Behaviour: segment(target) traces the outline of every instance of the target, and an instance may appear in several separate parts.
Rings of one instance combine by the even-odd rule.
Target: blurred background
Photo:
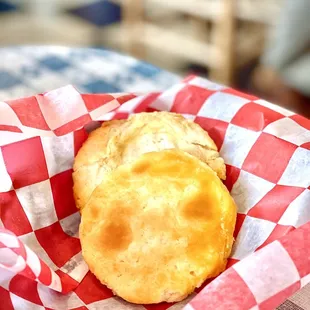
[[[32,46],[52,45],[74,47],[91,47],[109,49],[129,55],[180,76],[191,74],[199,74],[217,82],[232,86],[244,91],[253,93],[266,99],[309,116],[310,78],[310,0],[87,0],[0,0],[0,47],[8,47],[14,52],[11,48],[25,45]],[[8,71],[10,66],[14,66],[15,61],[0,54],[0,69]],[[3,88],[8,85],[8,77],[0,72],[0,96],[2,79]],[[143,75],[153,74],[152,68],[145,65]],[[52,67],[63,66],[54,59]],[[86,89],[90,92],[102,91],[102,89]],[[122,92],[127,88],[119,88]]]

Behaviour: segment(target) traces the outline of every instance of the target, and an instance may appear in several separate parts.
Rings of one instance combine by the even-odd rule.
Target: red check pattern
[[[135,95],[113,94],[83,95],[78,92],[73,86],[69,85],[52,91],[27,98],[7,101],[1,105],[0,130],[18,132],[43,136],[46,135],[53,135],[60,136],[74,131],[82,127],[85,123],[96,120],[106,113],[111,111],[120,106],[123,102],[135,97]]]
[[[92,275],[82,257],[78,234],[80,217],[75,208],[72,193],[72,165],[74,157],[87,137],[87,133],[83,127],[91,121],[101,121],[126,118],[133,113],[163,110],[181,113],[207,130],[216,143],[227,164],[227,179],[225,183],[238,205],[238,214],[235,235],[236,240],[227,270],[216,279],[205,284],[186,300],[176,305],[167,304],[139,306],[139,309],[157,310],[166,309],[178,309],[199,310],[213,307],[217,309],[273,309],[298,289],[310,282],[310,238],[310,215],[309,211],[310,199],[310,122],[300,116],[257,98],[197,77],[192,77],[164,92],[140,96],[128,94],[81,95],[71,86],[36,96],[0,104],[0,193],[1,219],[0,224],[3,228],[0,232],[0,266],[1,270],[0,291],[1,304],[7,309],[137,309],[118,298]]]

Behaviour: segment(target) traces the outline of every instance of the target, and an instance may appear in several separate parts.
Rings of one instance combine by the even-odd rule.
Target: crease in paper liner
[[[0,102],[0,130],[6,130],[24,134],[28,137],[39,136],[60,136],[79,129],[89,122],[100,120],[105,114],[114,110],[119,107],[124,100],[126,101],[126,97],[131,98],[137,97],[134,93],[130,94],[129,93],[101,94],[92,94],[90,99],[89,94],[80,94],[72,85],[69,85],[38,95],[5,102]],[[60,130],[61,128],[71,122],[71,127]],[[25,110],[20,113],[19,106],[23,106]],[[33,126],[29,126],[31,121],[33,121]],[[25,111],[29,114],[25,118]]]
[[[245,98],[238,99],[238,93],[224,86],[215,86],[218,85],[198,77],[192,77],[186,82],[181,83],[182,87],[176,85],[169,90],[158,96],[150,106],[153,107],[158,108],[158,102],[160,102],[160,108],[163,110],[170,110],[175,102],[175,100],[179,100],[190,105],[198,98],[196,97],[198,91],[198,97],[204,95],[204,89],[196,90],[200,87],[208,89],[207,94],[212,96],[212,92],[217,93],[217,98],[221,99],[221,102],[210,102],[209,110],[204,110],[205,115],[201,115],[202,112],[180,111],[175,111],[181,113],[191,119],[195,118],[195,116],[203,116],[212,121],[218,117],[218,114],[221,108],[221,104],[223,104],[223,120],[218,120],[221,122],[228,121],[228,127],[229,129],[231,119],[228,119],[232,116],[231,108],[235,112],[241,109],[246,104],[248,96],[243,97]],[[76,98],[77,104],[83,104],[82,101],[92,99],[95,101],[91,104],[96,104],[96,109],[92,110],[93,111],[102,110],[105,114],[100,116],[100,120],[113,118],[118,113],[112,107],[108,105],[111,101],[118,101],[117,106],[123,105],[119,110],[123,113],[133,113],[129,108],[127,111],[127,107],[134,106],[135,108],[140,104],[140,99],[134,99],[135,105],[129,102],[127,106],[125,101],[136,97],[135,95],[129,94],[121,95],[123,94],[111,95],[79,95],[75,89],[71,86],[67,86],[60,90],[54,91],[57,95],[56,97],[63,92],[65,92],[66,98],[70,98],[66,92],[70,92],[73,94],[72,98]],[[195,310],[205,309],[194,306],[196,301],[204,297],[210,285],[214,285],[218,282],[225,276],[225,272],[217,278],[197,295],[190,303],[187,307],[191,307]],[[62,287],[60,278],[54,271],[48,268],[43,270],[46,272],[51,272],[53,281],[47,286],[57,291],[63,291],[65,286]],[[45,133],[50,133],[47,135],[58,135],[50,128],[45,131],[41,129],[31,128],[31,135],[35,135],[36,133],[44,139]],[[88,118],[88,121],[84,123],[80,123],[76,126],[70,127],[70,132],[75,131],[90,121]],[[288,111],[282,111],[285,109],[277,109],[277,112],[282,113],[285,117],[289,117],[292,114]],[[23,124],[19,124],[14,116],[14,127],[16,124],[21,131],[26,128]],[[254,199],[258,199],[260,193],[258,191],[247,203],[252,201]],[[261,105],[273,110],[273,106],[265,102]],[[235,107],[233,102],[225,102],[226,98],[237,100]],[[80,108],[75,115],[76,116],[82,113],[80,112],[86,110],[80,106]],[[32,253],[30,249],[24,246],[24,253]],[[31,262],[27,261],[23,255],[17,256],[20,257],[29,264],[31,269]],[[310,278],[304,276],[300,281],[305,284],[308,281],[304,280]],[[101,107],[105,104],[107,104],[108,109],[106,110]],[[2,125],[3,119],[0,113],[0,126]],[[91,120],[95,120],[91,116],[92,112],[88,112],[89,116]],[[100,106],[100,101],[105,97],[105,101]],[[142,96],[141,101],[148,97],[146,96]],[[241,266],[243,261],[239,262],[237,266]],[[235,270],[233,266],[227,270]],[[23,246],[21,241],[19,244],[22,249]],[[38,272],[34,266],[32,266],[34,271]],[[57,127],[54,122],[52,128]],[[5,134],[9,135],[10,131],[3,133]],[[208,98],[205,103],[209,105]],[[37,257],[34,252],[32,257]],[[276,134],[282,134],[279,130]],[[258,252],[264,251],[265,247]],[[17,141],[23,139],[18,137]],[[235,139],[243,137],[237,136]],[[6,119],[6,125],[9,125]],[[303,216],[301,213],[297,216]],[[12,233],[9,233],[11,239]],[[299,231],[300,228],[295,230],[295,231]],[[250,100],[254,100],[252,96]],[[54,97],[52,95],[48,98]],[[259,98],[257,102],[259,105]],[[40,259],[37,258],[36,262]],[[261,113],[257,113],[258,116]],[[0,134],[3,134],[0,130]],[[290,139],[294,139],[291,136]],[[108,110],[113,109],[109,112]],[[288,237],[292,234],[291,232]],[[27,98],[23,100],[27,100]],[[268,111],[264,113],[268,113]]]
[[[51,289],[56,291],[66,293],[62,291],[62,285],[60,277],[49,267],[45,268],[45,272],[49,274],[40,273],[40,277],[36,272],[38,261],[41,266],[46,264],[30,249],[19,240],[14,234],[9,231],[5,229],[0,228],[0,244],[5,245],[5,247],[0,247],[0,267],[13,273],[16,274],[22,273],[27,265],[36,276],[34,280],[42,284],[47,286]],[[1,250],[5,250],[12,255],[7,255],[3,256]],[[46,278],[51,279],[51,281],[45,282]]]

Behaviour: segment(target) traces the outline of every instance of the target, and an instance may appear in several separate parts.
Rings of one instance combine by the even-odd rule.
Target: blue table
[[[83,48],[72,48],[53,46],[27,46],[23,47],[16,47],[0,48],[0,101],[28,96],[60,87],[69,84],[74,85],[80,92],[85,93],[128,92],[141,92],[143,93],[163,90],[177,82],[179,82],[181,78],[144,62],[139,61],[134,58],[103,49]]]

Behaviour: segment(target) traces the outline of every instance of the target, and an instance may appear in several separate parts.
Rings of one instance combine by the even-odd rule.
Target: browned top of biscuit
[[[236,207],[226,188],[214,172],[204,163],[182,151],[176,149],[144,154],[131,164],[121,166],[105,176],[103,181],[94,191],[88,203],[82,211],[82,221],[80,227],[80,236],[83,255],[91,270],[101,282],[111,288],[116,294],[133,303],[157,303],[163,301],[169,302],[182,300],[207,278],[216,276],[224,269],[231,250],[236,214]]]

